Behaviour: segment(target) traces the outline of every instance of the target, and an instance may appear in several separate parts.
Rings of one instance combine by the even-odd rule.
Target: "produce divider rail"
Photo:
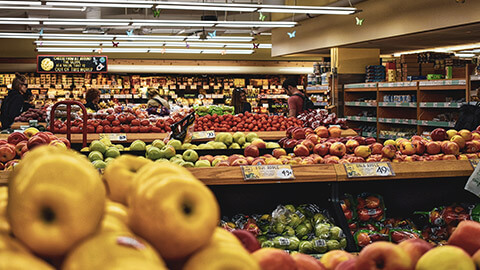
[[[138,139],[143,141],[147,143],[152,142],[157,139],[164,139],[167,135],[167,133],[126,133],[127,137],[127,142],[132,142]],[[262,132],[256,132],[259,138],[261,138],[266,141],[277,141],[285,136],[285,131],[266,131]],[[356,136],[357,134],[353,129],[347,129],[342,131],[341,137]],[[82,134],[72,134],[72,144],[82,143]],[[100,135],[97,133],[88,133],[87,136],[87,142],[89,143],[94,140],[98,140]],[[8,134],[0,134],[0,139],[8,139]],[[66,137],[66,134],[55,134],[56,136],[61,137]],[[208,139],[206,140],[195,140],[199,142],[211,140],[212,139]]]

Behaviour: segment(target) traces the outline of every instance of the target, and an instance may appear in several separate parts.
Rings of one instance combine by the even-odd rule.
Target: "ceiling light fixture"
[[[45,25],[85,25],[108,26],[127,26],[131,27],[138,26],[163,27],[219,27],[226,28],[230,27],[237,28],[276,28],[293,27],[298,24],[296,22],[278,21],[273,22],[263,21],[206,21],[184,20],[147,20],[125,19],[81,19],[59,18],[0,18],[0,24],[25,24],[23,25],[37,24],[41,22]]]
[[[13,10],[13,9],[18,10],[43,10],[62,11],[78,11],[82,12],[86,10],[86,7],[78,8],[57,7],[45,6],[10,6],[6,5],[4,6],[0,6],[0,9],[4,9]]]
[[[209,37],[209,36],[202,40],[199,36],[168,36],[146,35],[112,35],[90,34],[65,34],[45,33],[41,35],[43,40],[47,39],[74,40],[103,40],[110,41],[108,40],[127,41],[191,41],[214,42],[251,42],[254,38],[250,36],[223,36]],[[4,32],[0,32],[0,38],[12,38],[33,39],[37,39],[40,37],[39,33],[24,33]]]
[[[82,1],[76,0],[51,0],[46,2],[47,5],[62,6],[85,6],[108,7],[118,7],[141,6],[145,5],[145,8],[172,9],[173,10],[193,10],[216,11],[247,12],[280,13],[327,14],[342,15],[346,15],[355,13],[360,11],[353,7],[334,7],[312,6],[278,5],[245,4],[231,3],[212,3],[190,2],[168,2],[146,1],[116,0],[118,1],[108,0],[86,0]]]
[[[38,40],[33,42],[38,46],[76,46],[80,47],[85,46],[92,47],[106,45],[111,45],[105,41],[62,41],[42,40]],[[252,48],[252,43],[221,43],[199,42],[188,42],[189,47],[203,48]],[[162,46],[171,47],[184,47],[186,43],[182,42],[146,42],[128,41],[120,43],[120,47],[164,47]],[[272,49],[272,44],[259,44],[259,49]]]
[[[194,54],[251,54],[255,51],[252,50],[223,50],[201,49],[159,49],[137,48],[101,48],[103,53],[171,53]],[[81,48],[59,47],[61,48],[53,47],[38,47],[37,51],[42,53],[49,52],[83,53],[92,53],[96,52],[99,48]]]

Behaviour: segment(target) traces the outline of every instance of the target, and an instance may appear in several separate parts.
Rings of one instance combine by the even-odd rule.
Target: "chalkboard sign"
[[[37,72],[40,73],[103,73],[107,72],[107,56],[97,55],[99,56],[89,56],[67,55],[37,55]]]

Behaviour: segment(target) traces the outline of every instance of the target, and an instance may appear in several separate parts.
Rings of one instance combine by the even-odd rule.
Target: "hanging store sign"
[[[98,56],[86,56],[64,55],[37,55],[37,73],[106,73],[108,69],[107,68],[108,57],[100,55]]]

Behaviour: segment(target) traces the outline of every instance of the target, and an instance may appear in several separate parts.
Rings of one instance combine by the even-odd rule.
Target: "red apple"
[[[234,166],[249,165],[247,160],[244,158],[239,158],[235,160],[229,165]]]
[[[400,150],[402,154],[407,155],[412,155],[416,153],[416,149],[414,144],[412,142],[408,141],[404,141],[400,143],[399,151]]]
[[[471,255],[474,255],[480,248],[480,223],[475,221],[465,220],[460,222],[455,230],[451,235],[447,244],[457,246],[461,248]]]
[[[434,141],[442,141],[448,138],[448,136],[445,130],[446,129],[440,128],[436,128],[438,129],[434,129],[430,134],[431,139]]]
[[[397,150],[395,146],[390,144],[386,145],[382,148],[382,156],[385,158],[391,159],[394,158]]]
[[[302,144],[298,144],[300,145],[295,146],[294,150],[294,154],[297,156],[308,156],[310,154],[310,150],[304,145]]]
[[[301,144],[306,146],[310,152],[314,150],[313,149],[315,145],[312,141],[305,139],[307,140],[303,140]]]
[[[329,133],[327,128],[324,126],[320,126],[315,129],[315,133],[321,138],[327,138],[329,137]]]
[[[27,145],[28,149],[31,150],[38,146],[46,144],[48,144],[43,137],[39,136],[33,136],[28,140]]]
[[[416,154],[421,155],[426,151],[426,146],[423,140],[412,140],[413,145],[415,146]]]
[[[15,151],[17,155],[17,156],[21,156],[21,152],[23,148],[23,147],[27,145],[27,141],[22,141],[18,142],[15,146]]]
[[[335,142],[330,146],[329,153],[336,156],[341,157],[346,154],[346,147],[343,143],[337,142]]]
[[[297,270],[325,270],[326,268],[321,264],[319,260],[316,259],[309,255],[300,253],[296,253],[291,255],[291,257],[295,260],[297,268]]]
[[[320,156],[325,156],[329,151],[329,146],[325,143],[320,143],[322,144],[317,144],[314,146],[313,153],[314,153]]]
[[[382,154],[383,145],[380,143],[376,142],[370,145],[370,146],[372,154],[373,155]]]
[[[253,145],[248,145],[244,150],[244,156],[248,156],[257,157],[259,156],[259,150],[257,146]]]
[[[8,143],[15,145],[22,141],[27,141],[28,139],[26,135],[24,133],[20,132],[14,132],[10,134],[7,139]]]
[[[285,149],[281,148],[275,148],[277,149],[273,149],[272,154],[275,158],[279,158],[281,156],[286,156],[287,154]]]
[[[318,143],[319,141],[319,136],[317,134],[313,133],[310,133],[312,134],[308,134],[306,137],[306,140],[310,140],[314,145]]]
[[[342,130],[340,128],[336,127],[332,127],[328,129],[329,133],[330,133],[330,137],[337,138],[341,137]]]
[[[298,143],[298,141],[294,139],[289,139],[285,142],[284,147],[287,148],[294,148]]]
[[[441,152],[442,148],[441,149],[441,144],[438,142],[427,142],[426,145],[426,152],[431,155],[435,155]]]
[[[11,147],[6,144],[2,145],[0,145],[0,162],[4,163],[10,161],[14,159],[16,155],[15,147]]]
[[[295,261],[289,254],[282,250],[273,248],[262,248],[252,253],[253,257],[260,265],[260,269],[265,270],[297,270],[297,267]]]
[[[460,148],[458,144],[454,142],[449,141],[445,141],[447,142],[442,143],[442,150],[444,154],[451,155],[458,155],[460,150]]]
[[[410,269],[414,269],[417,262],[423,254],[424,254],[428,251],[433,248],[432,244],[429,243],[422,239],[411,239],[404,241],[400,242],[398,246],[400,247],[410,256],[412,264],[412,268]]]
[[[347,153],[354,153],[355,148],[359,146],[360,145],[359,142],[353,139],[349,139],[345,144],[347,151]]]
[[[399,246],[389,242],[381,241],[377,241],[363,248],[358,257],[356,264],[357,269],[366,270],[388,269],[403,270],[411,270],[412,261],[409,255]]]
[[[250,163],[248,164],[253,165],[263,165],[267,164],[265,160],[265,159],[260,158],[256,158]]]

